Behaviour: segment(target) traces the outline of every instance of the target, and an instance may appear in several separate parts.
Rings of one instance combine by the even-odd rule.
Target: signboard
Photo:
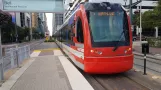
[[[63,13],[64,11],[64,5],[63,1],[65,0],[2,0],[3,5],[2,10],[6,11],[10,11],[25,12],[52,12]]]
[[[47,35],[46,40],[47,41],[49,41],[49,37]]]

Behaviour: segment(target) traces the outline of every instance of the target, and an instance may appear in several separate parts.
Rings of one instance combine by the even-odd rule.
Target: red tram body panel
[[[80,68],[86,72],[88,73],[97,74],[108,74],[119,73],[127,71],[133,68],[133,63],[132,42],[132,35],[130,23],[129,18],[122,6],[118,4],[108,3],[110,2],[96,3],[91,3],[85,2],[87,3],[82,3],[78,5],[73,13],[69,18],[55,34],[56,40],[57,38],[57,43],[62,47],[71,58],[74,63]]]

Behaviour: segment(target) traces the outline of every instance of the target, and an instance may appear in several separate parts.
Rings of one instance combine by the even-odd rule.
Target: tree
[[[159,0],[158,3],[157,7],[153,10],[151,10],[147,11],[142,14],[142,28],[145,29],[151,29],[157,26],[160,27],[161,27],[161,0]],[[134,22],[133,23],[137,25],[141,24],[140,23],[140,16],[139,18],[140,14],[138,14],[134,15],[133,19],[134,17]]]
[[[2,37],[2,43],[6,43],[13,42],[15,38],[14,37],[15,32],[14,31],[14,23],[10,22],[6,24],[1,27],[2,32],[1,30],[2,35],[1,33]]]
[[[31,29],[33,30],[32,34],[34,39],[38,39],[39,37],[39,32],[35,29]]]

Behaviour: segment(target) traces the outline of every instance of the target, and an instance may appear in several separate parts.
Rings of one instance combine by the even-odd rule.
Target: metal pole
[[[132,25],[132,15],[133,17],[132,12],[133,12],[132,9],[132,0],[130,0],[130,21]]]
[[[18,41],[18,36],[16,23],[17,19],[16,21],[16,13],[14,11],[15,15],[15,27],[16,39],[16,44]]]
[[[30,41],[32,41],[32,28],[30,30]],[[31,26],[29,27],[33,27],[32,26],[31,22],[32,24],[32,13],[30,13],[31,18],[30,23]]]
[[[32,41],[32,27],[30,30],[30,41]]]
[[[142,75],[147,75],[146,70],[146,48],[144,48],[144,74]]]
[[[142,0],[141,0],[140,7],[140,45],[142,41],[142,36],[141,38],[142,34]]]
[[[3,70],[3,61],[2,54],[2,50],[1,37],[1,25],[0,27],[0,80],[4,80],[4,77],[3,73],[4,75]]]

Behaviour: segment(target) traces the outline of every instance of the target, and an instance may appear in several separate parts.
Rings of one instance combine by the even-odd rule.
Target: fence
[[[10,69],[12,68],[19,67],[19,64],[23,62],[22,61],[30,57],[30,46],[22,46],[24,47],[10,48],[4,51],[7,51],[5,52],[5,56],[3,56],[3,72],[5,72]]]

